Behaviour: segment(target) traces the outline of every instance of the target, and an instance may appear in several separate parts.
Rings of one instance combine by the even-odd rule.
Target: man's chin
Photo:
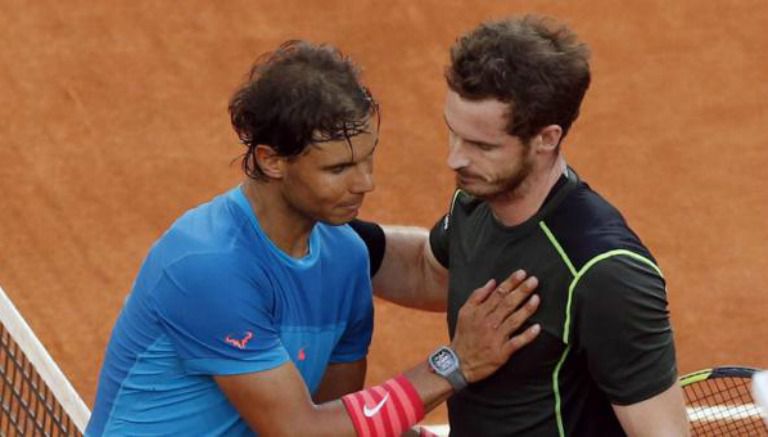
[[[358,215],[360,211],[354,211],[346,214],[343,214],[326,217],[319,219],[318,221],[331,226],[340,226],[348,223],[355,219]]]
[[[492,198],[499,193],[491,187],[481,187],[476,184],[469,183],[469,184],[457,181],[457,188],[470,195],[477,198],[484,199]]]

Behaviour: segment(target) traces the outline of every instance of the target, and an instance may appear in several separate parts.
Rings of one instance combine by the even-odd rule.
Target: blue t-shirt
[[[290,258],[268,239],[239,187],[184,214],[154,245],[144,262],[114,328],[101,371],[95,406],[86,435],[253,435],[211,376],[272,370],[292,359],[311,393],[317,389],[328,364],[358,361],[366,356],[373,329],[372,298],[366,247],[350,227],[316,224],[310,235],[308,255],[300,259]]]

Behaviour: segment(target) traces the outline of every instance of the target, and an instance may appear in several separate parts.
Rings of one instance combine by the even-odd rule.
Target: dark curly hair
[[[337,49],[328,45],[316,45],[305,41],[294,40],[283,43],[276,51],[259,56],[246,81],[235,93],[228,104],[232,126],[247,149],[242,158],[242,167],[247,176],[253,179],[263,179],[264,175],[255,160],[255,149],[257,145],[269,145],[281,156],[293,157],[303,152],[308,145],[330,141],[347,140],[363,132],[370,117],[379,113],[378,105],[367,88],[359,82],[359,70],[354,63]]]
[[[561,127],[565,136],[574,120],[578,117],[580,105],[590,83],[589,50],[567,26],[556,24],[551,18],[529,15],[498,21],[486,22],[457,40],[451,50],[451,64],[446,69],[445,75],[449,88],[466,99],[477,100],[492,98],[509,104],[509,116],[507,131],[510,135],[518,136],[525,144],[547,125],[555,124]]]

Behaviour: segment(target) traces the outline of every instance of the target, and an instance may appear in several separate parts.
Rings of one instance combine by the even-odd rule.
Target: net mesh
[[[0,436],[78,436],[82,435],[71,419],[7,329],[4,323],[0,323],[0,393],[2,397],[0,416]]]
[[[707,379],[683,386],[693,436],[768,436],[768,430],[762,419],[759,408],[754,404],[750,392],[751,378],[742,376],[721,376]]]

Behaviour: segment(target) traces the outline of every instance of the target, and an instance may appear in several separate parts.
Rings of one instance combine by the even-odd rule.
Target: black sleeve
[[[440,264],[447,269],[449,266],[449,234],[448,230],[449,216],[450,213],[442,217],[432,228],[430,232],[429,239],[430,247],[433,254]]]
[[[586,271],[579,280],[574,291],[574,333],[578,348],[586,354],[590,374],[612,403],[618,405],[628,405],[648,399],[666,390],[676,381],[677,373],[673,336],[668,312],[665,282],[653,264],[647,259],[629,254],[618,254],[599,261]]]
[[[349,223],[350,227],[357,233],[367,246],[370,263],[370,274],[371,278],[377,273],[382,263],[386,247],[386,238],[382,227],[376,223],[355,219]]]
[[[453,194],[449,210],[432,228],[430,232],[429,239],[430,247],[433,254],[440,264],[447,269],[449,268],[450,254],[450,225],[454,218],[454,209],[460,198],[464,198],[465,194],[461,190],[457,189]]]

